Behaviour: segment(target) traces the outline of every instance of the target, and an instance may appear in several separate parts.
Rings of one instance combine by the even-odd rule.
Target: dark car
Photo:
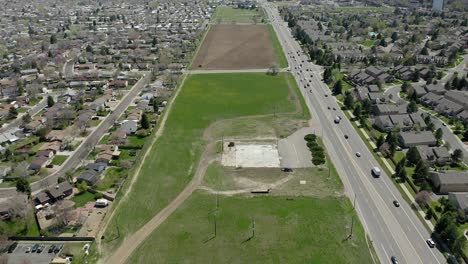
[[[54,252],[55,248],[55,245],[53,245],[49,247],[48,252],[49,253],[50,253]]]
[[[35,244],[32,248],[32,251],[33,253],[37,251],[39,247],[39,244]]]
[[[41,253],[43,250],[45,246],[44,245],[40,245],[37,249],[36,253]]]
[[[394,255],[393,257],[392,255],[391,260],[393,264],[398,264],[398,261],[396,257]]]
[[[348,135],[344,134],[346,135],[344,135],[345,139],[348,139]]]
[[[18,244],[19,243],[15,242],[11,244],[8,248],[8,253],[13,253],[13,252],[16,248]]]
[[[54,250],[55,255],[56,254],[59,253],[62,248],[63,248],[63,244],[56,246]]]
[[[395,206],[396,207],[400,207],[400,205],[398,201],[396,200],[394,200],[393,203]]]
[[[293,170],[294,169],[290,168],[285,167],[285,168],[280,169],[284,172],[292,172]]]

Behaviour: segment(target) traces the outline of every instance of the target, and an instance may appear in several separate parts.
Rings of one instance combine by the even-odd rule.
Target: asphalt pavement
[[[370,172],[373,166],[379,166],[373,155],[361,139],[349,120],[345,116],[329,89],[321,79],[322,67],[309,63],[302,63],[302,61],[308,59],[292,36],[287,24],[283,22],[276,8],[270,3],[262,2],[279,38],[289,62],[290,68],[298,83],[309,107],[315,126],[322,127],[322,131],[318,133],[322,138],[329,154],[344,184],[346,194],[353,200],[355,199],[355,208],[364,227],[371,240],[378,257],[382,263],[389,263],[391,256],[396,256],[400,263],[446,263],[443,255],[436,249],[429,248],[425,241],[430,237],[429,233],[404,199],[389,177],[383,171],[380,178],[373,178]],[[332,122],[336,116],[343,117],[339,124]],[[393,200],[398,200],[402,206],[397,208],[393,204]],[[311,80],[311,88],[305,88],[305,83]],[[360,158],[356,157],[356,152],[362,153]],[[328,106],[338,109],[329,111]],[[299,67],[300,62],[304,67]],[[348,135],[348,140],[343,136]]]

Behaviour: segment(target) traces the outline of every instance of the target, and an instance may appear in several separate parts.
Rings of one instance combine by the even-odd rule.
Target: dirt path
[[[101,253],[101,238],[107,228],[110,221],[113,217],[115,213],[122,203],[127,199],[128,195],[132,189],[134,184],[138,177],[142,166],[144,162],[141,162],[136,169],[132,178],[131,179],[128,189],[125,191],[115,207],[113,209],[111,214],[107,214],[103,222],[103,226],[100,229],[96,238],[96,243],[98,252]],[[173,103],[179,94],[185,82],[187,75],[184,76],[180,85],[172,99],[166,112],[164,115],[162,120],[150,144],[154,145],[157,140],[162,134],[164,131],[166,121],[172,109]],[[151,147],[148,147],[141,159],[145,160],[148,154],[150,153]]]
[[[251,193],[253,190],[260,189],[273,189],[278,187],[291,180],[294,176],[290,174],[288,176],[277,181],[269,184],[263,183],[258,182],[258,186],[248,188],[233,190],[222,191],[218,191],[206,186],[199,186],[198,189],[207,191],[208,192],[212,194],[218,194],[223,195],[230,196],[247,193]]]
[[[142,227],[134,233],[126,238],[114,253],[110,257],[105,260],[105,263],[114,264],[122,264],[126,262],[131,255],[144,240],[157,228],[201,185],[204,176],[209,165],[213,160],[213,155],[215,151],[216,140],[212,135],[213,126],[218,123],[229,119],[219,120],[211,124],[203,133],[203,137],[208,143],[202,155],[196,171],[194,177],[181,193],[179,193],[175,199]],[[288,115],[295,114],[303,110],[300,103],[297,99],[297,94],[288,79],[287,83],[292,96],[291,100],[295,101],[296,110],[289,113],[281,113],[275,115]],[[153,139],[152,144],[157,140],[162,133],[165,122],[170,113],[173,103],[171,103],[170,108],[166,114],[159,130]],[[136,171],[129,188],[115,209],[117,209],[119,204],[126,198],[141,169],[143,161]],[[275,114],[267,114],[265,115],[260,115],[231,118],[234,119],[240,119],[272,116]],[[185,77],[173,100],[173,102],[179,93],[186,78]],[[281,184],[291,179],[287,177],[277,182]],[[144,160],[148,154],[150,147],[142,158]],[[108,220],[101,232],[103,233],[109,222]],[[102,234],[98,235],[100,239]],[[112,214],[109,218],[112,219]],[[113,210],[113,213],[117,210]]]

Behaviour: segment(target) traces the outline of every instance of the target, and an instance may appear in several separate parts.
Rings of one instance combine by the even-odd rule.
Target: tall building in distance
[[[433,0],[432,9],[433,12],[442,12],[443,8],[444,0]]]

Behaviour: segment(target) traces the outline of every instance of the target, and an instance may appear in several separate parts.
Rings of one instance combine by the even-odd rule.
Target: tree
[[[12,105],[9,109],[8,117],[9,119],[13,119],[17,117],[18,113],[17,109],[13,106]]]
[[[466,129],[463,135],[463,141],[468,141],[468,129]]]
[[[47,128],[44,127],[42,128],[37,129],[35,134],[37,135],[35,136],[38,136],[40,141],[42,141],[42,142],[46,140],[46,136],[48,132]]]
[[[23,124],[27,124],[28,123],[32,121],[30,120],[32,120],[30,115],[29,114],[28,112],[27,114],[25,114],[22,118]]]
[[[86,51],[87,52],[93,53],[93,49],[92,46],[88,45],[87,44]]]
[[[407,93],[405,92],[407,92],[409,87],[411,86],[406,80],[401,86],[402,93],[403,92]]]
[[[53,97],[49,95],[47,98],[47,103],[48,107],[52,107],[55,103]]]
[[[362,107],[360,103],[357,103],[354,107],[353,114],[358,120],[361,116],[362,112]]]
[[[419,185],[426,181],[427,175],[428,177],[429,170],[425,162],[421,159],[422,160],[419,160],[417,164],[414,172],[412,177],[415,181],[415,183]]]
[[[429,55],[428,49],[425,47],[424,46],[420,53],[422,55]]]
[[[347,109],[352,109],[354,102],[354,98],[350,92],[347,92],[345,97],[344,104],[345,105]]]
[[[409,166],[417,164],[421,159],[420,155],[416,147],[412,146],[414,147],[410,147],[406,155]]]
[[[429,192],[425,191],[421,191],[417,193],[415,200],[421,207],[426,207],[431,200]]]
[[[398,33],[397,32],[393,32],[391,36],[392,42],[396,42],[394,41],[398,40],[399,36],[398,38]]]
[[[443,135],[443,130],[440,128],[438,128],[435,133],[435,136],[438,141],[440,141],[442,139]]]
[[[57,42],[57,38],[55,34],[52,34],[50,37],[50,44],[55,44]]]
[[[80,193],[81,193],[87,190],[88,188],[88,183],[87,185],[86,181],[84,181],[80,182],[78,185],[77,183],[77,187]]]
[[[141,119],[141,125],[143,129],[148,129],[150,126],[150,124],[148,116],[147,117],[146,113],[143,113]]]
[[[279,66],[276,64],[274,64],[270,66],[267,72],[267,75],[277,75],[279,72]]]
[[[379,149],[382,145],[383,144],[385,143],[385,139],[384,139],[383,135],[379,135],[381,136],[377,139],[377,143],[376,144]]]
[[[16,190],[19,192],[25,193],[29,195],[31,194],[31,188],[29,183],[25,178],[21,177],[16,180]]]
[[[454,162],[461,162],[459,161],[463,160],[463,155],[464,157],[463,151],[460,149],[455,149],[451,157]]]
[[[415,101],[413,100],[411,100],[407,107],[407,112],[410,113],[414,113],[418,111],[418,107]]]
[[[338,95],[342,93],[342,85],[341,80],[338,80],[335,84],[333,88],[333,93],[336,95]]]

